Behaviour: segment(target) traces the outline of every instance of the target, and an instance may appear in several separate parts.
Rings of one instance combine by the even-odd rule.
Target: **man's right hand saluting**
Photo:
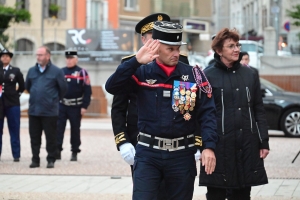
[[[139,63],[142,64],[146,64],[152,61],[159,56],[157,53],[158,47],[159,49],[160,44],[159,40],[156,40],[150,39],[142,46],[136,54],[136,58]]]

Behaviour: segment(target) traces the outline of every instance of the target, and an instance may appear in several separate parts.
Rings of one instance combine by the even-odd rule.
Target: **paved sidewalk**
[[[12,162],[10,145],[9,144],[9,135],[6,127],[4,131],[3,140],[3,147],[0,164],[0,200],[47,199],[80,199],[127,200],[131,199],[132,189],[132,184],[129,167],[122,159],[114,144],[110,118],[100,119],[82,119],[82,151],[79,155],[78,162],[70,162],[70,146],[69,141],[70,137],[68,128],[66,131],[64,146],[64,150],[62,153],[62,160],[55,163],[55,169],[46,169],[46,160],[45,141],[43,140],[41,151],[41,168],[29,169],[30,160],[31,156],[28,129],[28,118],[22,118],[21,129],[21,161],[17,163]],[[251,194],[253,200],[277,200],[300,199],[300,163],[299,157],[294,164],[290,163],[299,147],[299,140],[273,137],[270,140],[272,150],[266,162],[266,166],[269,177],[269,184],[261,186],[253,187]],[[198,187],[198,176],[195,181],[194,200],[205,200],[206,187]]]
[[[132,184],[131,177],[120,177],[98,176],[66,176],[44,175],[0,175],[0,199],[60,199],[111,199],[109,200],[118,199],[131,199],[132,189]],[[251,194],[252,199],[268,199],[272,200],[279,199],[277,200],[292,199],[300,199],[300,180],[293,180],[271,179],[268,184],[263,186],[253,187]],[[205,199],[206,187],[199,187],[195,183],[194,200]]]

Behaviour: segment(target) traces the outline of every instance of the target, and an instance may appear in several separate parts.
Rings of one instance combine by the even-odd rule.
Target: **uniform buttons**
[[[241,110],[241,108],[238,108],[238,110]]]
[[[232,72],[235,73],[235,71]]]
[[[236,91],[239,91],[239,88],[237,88]]]
[[[242,131],[242,129],[239,130]]]

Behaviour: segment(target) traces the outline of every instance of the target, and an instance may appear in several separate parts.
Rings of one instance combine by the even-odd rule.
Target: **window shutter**
[[[57,0],[57,4],[61,7],[60,8],[58,15],[58,18],[64,20],[66,20],[67,10],[66,6],[67,2],[66,0]]]
[[[44,18],[48,18],[49,16],[49,0],[42,0],[43,4],[43,12]]]
[[[17,4],[16,8],[18,9],[21,9],[21,0],[16,0],[16,6]]]
[[[30,5],[29,0],[25,0],[25,8],[28,12],[29,10],[29,3]]]

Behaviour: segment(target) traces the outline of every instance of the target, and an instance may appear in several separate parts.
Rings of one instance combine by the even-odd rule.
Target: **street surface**
[[[130,169],[129,167],[121,157],[115,146],[111,125],[110,118],[92,119],[82,119],[82,131],[81,135],[82,139],[81,152],[78,156],[78,162],[70,162],[71,153],[70,150],[70,136],[69,129],[66,130],[64,141],[64,149],[62,153],[62,160],[55,162],[55,169],[47,169],[45,142],[44,134],[40,154],[41,160],[41,164],[39,168],[30,169],[31,155],[30,142],[28,130],[28,118],[21,118],[21,158],[19,163],[13,162],[9,140],[9,135],[6,125],[4,129],[3,140],[3,146],[0,164],[0,195],[1,199],[89,199],[130,199],[132,187]],[[275,131],[271,131],[272,135],[270,138],[270,153],[265,161],[265,165],[270,182],[267,186],[254,187],[252,191],[253,199],[300,199],[300,157],[292,164],[291,162],[300,149],[300,139],[283,137],[281,132]],[[33,179],[48,183],[53,186],[42,190],[38,185],[39,182],[27,190],[25,186]],[[98,182],[94,188],[100,187],[102,183],[114,185],[102,192],[89,192],[90,185],[94,182]],[[198,177],[195,182],[195,188],[194,199],[205,199],[205,187],[197,187]],[[90,184],[74,189],[57,189],[61,187],[65,188],[68,184],[83,183],[87,181]],[[119,187],[118,192],[114,191],[115,183],[118,183]],[[15,187],[14,184],[22,184]],[[273,191],[268,194],[266,191]]]

